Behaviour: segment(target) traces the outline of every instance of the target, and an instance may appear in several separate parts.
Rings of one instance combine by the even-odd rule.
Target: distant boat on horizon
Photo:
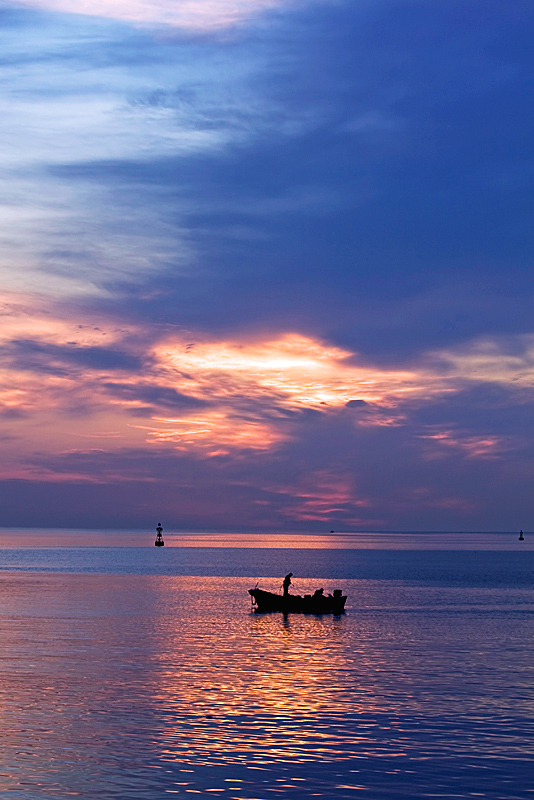
[[[162,539],[163,528],[159,522],[156,528],[156,535],[155,546],[157,547],[161,547],[165,545],[163,538]]]

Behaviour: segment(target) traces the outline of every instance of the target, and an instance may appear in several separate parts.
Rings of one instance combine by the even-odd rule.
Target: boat
[[[162,539],[163,528],[159,522],[158,525],[156,529],[156,538],[155,543],[154,543],[156,547],[161,547],[165,545],[163,538]]]
[[[334,590],[333,594],[324,595],[322,589],[317,590],[313,595],[303,595],[305,596],[286,594],[282,595],[266,591],[257,587],[248,590],[256,613],[272,612],[318,614],[331,614],[338,615],[344,613],[346,598],[339,589]]]

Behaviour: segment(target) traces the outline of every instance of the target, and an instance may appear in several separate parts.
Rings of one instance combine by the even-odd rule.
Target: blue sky
[[[528,527],[532,518],[534,335],[532,316],[532,101],[534,8],[525,2],[432,0],[356,2],[278,2],[274,0],[202,0],[198,2],[87,0],[84,16],[72,0],[31,0],[1,6],[1,86],[3,184],[0,190],[2,303],[0,421],[2,524],[142,527],[161,517],[175,528],[251,528],[493,530]]]

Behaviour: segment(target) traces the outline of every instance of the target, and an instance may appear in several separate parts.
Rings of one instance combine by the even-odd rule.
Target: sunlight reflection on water
[[[534,632],[534,593],[531,589],[410,586],[376,581],[345,580],[353,610],[340,617],[252,615],[247,595],[248,579],[239,578],[2,573],[0,577],[0,634],[3,645],[0,661],[0,717],[4,753],[0,777],[0,793],[29,800],[70,796],[153,799],[165,793],[185,795],[196,793],[240,800],[320,797],[413,798],[437,796],[528,798],[534,722],[534,670],[527,645]],[[320,583],[330,592],[335,582],[324,580]]]

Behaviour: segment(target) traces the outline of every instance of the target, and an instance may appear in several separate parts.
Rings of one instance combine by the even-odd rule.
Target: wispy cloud
[[[467,458],[496,458],[503,454],[507,449],[514,449],[514,445],[510,437],[494,436],[479,437],[459,430],[434,430],[419,435],[419,438],[427,442],[429,446],[423,453],[423,458],[438,458],[459,452],[465,454]]]
[[[524,334],[519,336],[481,337],[454,350],[443,351],[435,355],[443,360],[443,367],[459,377],[463,377],[472,381],[481,381],[530,388],[534,387],[534,334]]]
[[[86,0],[81,4],[72,0],[24,0],[24,4],[33,7],[55,12],[96,16],[126,21],[149,26],[170,26],[196,32],[207,31],[215,31],[233,26],[268,9],[289,5],[292,0],[182,0],[178,3],[174,0],[133,0],[126,2],[119,0]]]

